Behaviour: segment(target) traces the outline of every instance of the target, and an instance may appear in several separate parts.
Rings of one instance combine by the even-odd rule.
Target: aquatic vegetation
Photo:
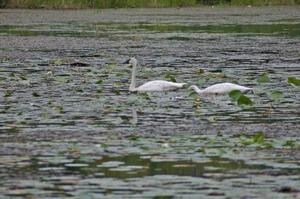
[[[232,91],[228,94],[231,99],[236,102],[239,106],[246,105],[253,105],[254,103],[251,99],[242,93],[242,92],[238,90],[234,90]]]
[[[13,93],[13,91],[11,90],[5,90],[4,93],[4,97],[11,97]]]
[[[270,82],[269,74],[268,73],[264,73],[257,79],[257,83],[266,83]]]
[[[15,0],[10,0],[6,3],[8,7],[20,7],[39,8],[43,7],[50,8],[122,8],[149,7],[170,7],[185,6],[189,6],[196,5],[196,0],[97,0],[93,1],[87,0],[54,0],[50,1],[46,0],[25,0],[21,1]]]
[[[93,1],[87,0],[54,0],[50,1],[44,0],[25,0],[21,1],[17,0],[5,0],[0,2],[0,7],[6,7],[39,8],[125,8],[148,7],[173,7],[186,6],[209,5],[249,5],[261,6],[264,5],[294,5],[300,3],[298,0],[268,0],[270,1],[262,0],[210,0],[212,1],[204,0],[97,0]]]
[[[299,87],[300,85],[300,80],[295,77],[288,77],[288,83],[292,85],[292,86]]]
[[[284,98],[284,96],[283,92],[275,90],[269,93],[269,94],[272,100],[277,101],[282,100],[280,99]]]
[[[167,71],[164,77],[165,80],[173,82],[176,82],[176,79],[174,75]]]

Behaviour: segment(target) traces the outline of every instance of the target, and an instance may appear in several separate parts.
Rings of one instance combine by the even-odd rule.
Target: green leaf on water
[[[108,144],[103,143],[102,142],[100,146],[103,148],[108,148]]]
[[[218,152],[218,156],[222,156],[222,155],[226,154],[226,150],[225,150],[221,148],[219,150],[218,148],[217,154]]]
[[[14,91],[9,90],[5,90],[7,91],[4,91],[4,97],[8,97],[12,96],[13,92]]]
[[[204,84],[205,80],[203,79],[199,79],[197,82],[198,87],[199,86],[202,86]]]
[[[116,90],[115,88],[111,91],[117,95],[120,95],[121,93],[121,91],[117,89]]]
[[[292,85],[292,86],[299,87],[300,85],[300,80],[294,77],[288,77],[288,83]]]
[[[251,99],[246,96],[242,94],[238,99],[237,101],[238,105],[253,105],[254,104]]]
[[[249,105],[250,106],[254,104],[250,98],[245,95],[241,95],[237,101],[238,105]]]
[[[247,138],[243,135],[242,134],[240,138],[241,140],[241,144],[248,145],[256,144],[261,145],[267,144],[265,142],[265,136],[263,132],[257,132],[257,133],[249,138]]]
[[[237,90],[234,90],[229,93],[230,99],[231,97],[234,101],[238,101],[239,97],[242,95],[241,91]]]
[[[64,62],[60,59],[57,59],[53,61],[53,64],[59,66],[57,65],[62,65],[63,63]]]
[[[141,139],[141,137],[136,135],[132,135],[128,137],[128,140],[133,141],[139,141],[137,140]]]
[[[208,121],[212,123],[215,122],[216,122],[216,117],[214,116],[209,116],[207,119]]]
[[[23,74],[19,76],[21,80],[27,80],[27,77]]]
[[[234,90],[230,92],[229,95],[232,100],[237,102],[238,105],[253,105],[253,103],[251,99],[243,94],[242,93],[242,92],[238,90]]]
[[[165,79],[169,81],[176,82],[176,80],[174,76],[175,75],[173,75],[169,73],[168,72],[165,76]]]
[[[282,145],[288,147],[293,148],[295,145],[296,144],[294,140],[286,140],[286,142]]]
[[[267,73],[263,73],[257,80],[257,83],[266,83],[270,82],[269,75]]]
[[[280,91],[272,91],[270,94],[270,95],[272,99],[272,100],[276,101],[282,99],[284,96],[282,92]]]
[[[197,149],[197,152],[204,154],[206,153],[206,151],[204,147]]]
[[[65,112],[63,107],[61,106],[57,106],[53,107],[54,110],[59,113],[64,113]]]
[[[259,132],[255,134],[252,138],[254,143],[259,144],[263,144],[265,141],[265,136],[263,132]]]
[[[138,96],[144,99],[149,100],[151,99],[149,94],[147,93],[138,93]]]
[[[241,139],[241,144],[245,145],[249,145],[253,144],[253,140],[251,139],[243,139],[242,141]]]
[[[103,82],[103,80],[99,80],[95,83],[98,84],[102,84]]]
[[[67,83],[70,81],[63,76],[56,76],[55,79],[57,81],[60,83]]]

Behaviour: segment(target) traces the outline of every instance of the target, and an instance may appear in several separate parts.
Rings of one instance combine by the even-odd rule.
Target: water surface
[[[0,146],[0,173],[1,179],[0,197],[75,198],[120,197],[124,198],[221,197],[255,197],[282,198],[299,196],[300,169],[299,158],[300,90],[287,82],[288,77],[300,78],[300,47],[299,8],[284,7],[246,8],[153,9],[57,11],[21,10],[1,10],[0,15]],[[254,88],[254,93],[246,95],[254,102],[254,106],[239,106],[227,96],[199,97],[185,89],[175,92],[140,94],[128,92],[130,69],[122,63],[133,55],[139,60],[138,84],[155,79],[163,79],[196,84],[202,88],[219,82],[233,82]],[[264,74],[268,77],[268,82],[259,80]]]

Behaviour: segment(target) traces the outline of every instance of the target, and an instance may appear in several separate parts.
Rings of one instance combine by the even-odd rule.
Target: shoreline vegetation
[[[237,6],[245,6],[249,5],[254,6],[260,6],[283,5],[295,5],[300,4],[300,0],[0,0],[0,7],[5,8],[35,8],[58,9],[73,9],[96,8],[100,9],[105,8],[153,8],[176,7],[190,7],[197,6],[206,5]]]

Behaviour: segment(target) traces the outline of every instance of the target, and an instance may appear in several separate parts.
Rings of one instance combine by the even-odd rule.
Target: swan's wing
[[[205,93],[216,93],[221,94],[225,93],[230,92],[229,90],[231,89],[230,84],[224,83],[219,83],[221,84],[216,84],[208,87],[205,89],[204,90]]]
[[[150,81],[145,83],[137,88],[137,91],[165,91],[178,89],[183,87],[184,83],[178,83],[170,82],[162,80],[153,80],[155,81]]]
[[[242,92],[248,91],[253,89],[248,87],[247,87],[235,84],[227,83],[230,84],[231,90],[231,91],[234,90],[240,90]]]
[[[205,89],[205,92],[208,93],[213,93],[224,94],[229,93],[234,90],[239,90],[243,92],[249,90],[253,90],[250,88],[246,87],[231,83],[219,83],[221,84],[216,84],[209,87]]]

